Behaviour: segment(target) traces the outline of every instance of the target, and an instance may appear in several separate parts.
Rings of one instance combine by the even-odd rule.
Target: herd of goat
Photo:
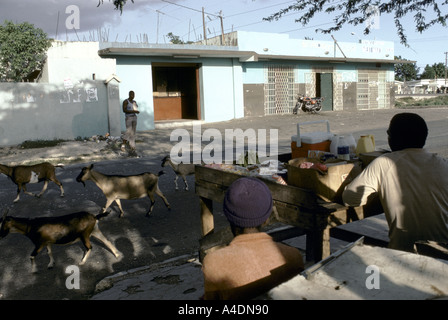
[[[35,247],[31,255],[32,273],[37,271],[34,259],[41,250],[46,246],[50,261],[48,268],[53,267],[54,263],[51,248],[52,244],[65,245],[80,240],[86,249],[80,265],[84,264],[91,251],[90,237],[92,236],[100,240],[111,250],[115,257],[119,256],[118,250],[106,238],[101,232],[98,226],[99,219],[107,214],[107,210],[114,201],[120,210],[120,218],[124,215],[120,200],[129,200],[150,197],[151,203],[146,215],[148,218],[151,213],[155,204],[154,194],[158,195],[164,202],[167,208],[170,209],[170,204],[159,188],[158,184],[159,176],[165,172],[161,171],[157,174],[146,172],[136,175],[107,175],[93,169],[94,165],[89,166],[84,167],[76,178],[76,181],[84,184],[88,180],[92,181],[103,193],[106,198],[106,203],[97,216],[85,211],[77,212],[62,216],[34,218],[19,218],[8,215],[8,209],[4,210],[3,216],[0,220],[0,240],[12,232],[23,234],[29,238]],[[49,181],[54,182],[60,189],[60,196],[64,197],[64,190],[62,184],[55,176],[55,167],[63,167],[45,162],[31,166],[24,165],[14,166],[0,165],[0,174],[4,174],[12,180],[17,186],[17,196],[13,202],[19,201],[21,191],[29,195],[39,197],[46,191]],[[170,166],[176,174],[175,183],[176,190],[178,190],[177,180],[179,176],[184,180],[186,190],[188,190],[186,176],[194,174],[194,164],[174,164],[167,155],[162,161],[162,167]],[[30,193],[26,189],[26,184],[44,182],[44,186],[39,194]]]

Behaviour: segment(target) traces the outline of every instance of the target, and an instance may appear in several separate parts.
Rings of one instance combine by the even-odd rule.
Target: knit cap
[[[230,223],[238,227],[247,228],[256,227],[262,225],[269,217],[271,213],[273,205],[272,195],[267,185],[260,180],[256,178],[243,177],[233,182],[228,189],[225,195],[223,206],[224,213]]]

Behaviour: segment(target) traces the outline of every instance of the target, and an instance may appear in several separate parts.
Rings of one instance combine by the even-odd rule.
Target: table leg
[[[214,231],[214,227],[213,204],[213,201],[209,199],[201,197],[199,197],[200,202],[201,214],[201,220],[202,236],[204,236]]]
[[[306,232],[306,261],[312,261],[317,262],[324,259],[330,255],[330,228],[327,228],[323,230],[310,230]]]
[[[328,227],[322,231],[322,254],[321,259],[324,259],[330,256],[330,228]]]

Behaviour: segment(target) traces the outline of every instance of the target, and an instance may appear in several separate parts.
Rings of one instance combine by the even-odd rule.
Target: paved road
[[[101,221],[100,226],[105,236],[114,243],[122,255],[118,260],[99,242],[93,242],[94,248],[86,264],[80,267],[80,289],[67,289],[66,281],[70,274],[65,272],[67,266],[76,265],[82,257],[83,251],[81,244],[53,248],[56,265],[52,270],[47,270],[48,258],[45,249],[38,255],[36,262],[39,270],[38,274],[31,274],[29,255],[33,248],[31,242],[21,235],[12,234],[0,241],[0,294],[3,299],[88,299],[92,294],[96,283],[105,277],[118,272],[163,261],[169,258],[197,253],[200,234],[199,203],[194,193],[194,177],[189,177],[190,191],[174,191],[174,174],[169,169],[166,174],[160,177],[160,188],[171,203],[172,209],[168,211],[160,198],[156,198],[156,204],[151,218],[145,218],[145,213],[149,205],[149,199],[122,201],[125,212],[124,218],[119,218],[115,205],[112,213]],[[141,158],[127,158],[108,148],[105,142],[70,142],[58,147],[32,150],[23,150],[12,147],[0,148],[0,162],[5,164],[20,163],[49,159],[53,162],[67,162],[65,169],[57,169],[57,177],[64,185],[66,197],[60,199],[58,188],[51,183],[43,197],[39,199],[22,194],[20,203],[12,205],[12,201],[15,197],[15,186],[4,175],[0,175],[0,203],[2,208],[9,206],[11,215],[26,217],[58,215],[85,209],[96,213],[105,202],[104,196],[92,182],[87,182],[86,187],[74,180],[85,164],[94,162],[98,171],[114,174],[134,174],[146,171],[157,172],[161,170],[160,161],[178,143],[170,141],[170,136],[175,128],[162,128],[138,134],[137,148]],[[299,122],[329,119],[331,131],[338,134],[352,133],[357,138],[364,133],[375,134],[377,148],[387,148],[385,131],[392,115],[404,110],[377,110],[358,112],[323,112],[317,115],[286,115],[248,118],[211,124],[203,124],[200,129],[218,129],[225,137],[225,129],[267,129],[278,129],[279,153],[290,152],[290,138],[295,132],[295,126]],[[430,130],[427,148],[448,158],[448,108],[411,110],[420,114],[427,120]],[[216,205],[216,225],[225,226],[226,222],[220,211],[220,206]],[[30,191],[41,190],[42,184],[28,186]],[[176,129],[185,129],[192,136],[192,126],[181,126]],[[306,130],[317,131],[317,125]]]

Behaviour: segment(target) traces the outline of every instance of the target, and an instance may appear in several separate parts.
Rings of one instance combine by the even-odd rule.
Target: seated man
[[[387,132],[390,147],[392,152],[381,156],[376,159],[357,177],[346,187],[343,193],[343,200],[346,205],[353,206],[358,206],[366,204],[368,196],[374,193],[378,193],[389,227],[389,248],[414,252],[414,242],[421,240],[428,240],[442,242],[448,242],[448,160],[423,149],[428,133],[426,122],[419,115],[411,113],[399,113],[392,118]]]
[[[260,231],[261,225],[268,220],[272,210],[273,202],[270,190],[261,180],[254,178],[240,178],[233,183],[227,191],[224,199],[223,210],[231,226],[232,231],[235,237],[227,247],[212,252],[206,255],[203,261],[204,287],[205,291],[204,299],[252,299],[303,271],[303,259],[299,250],[281,243],[277,243],[267,234]]]

